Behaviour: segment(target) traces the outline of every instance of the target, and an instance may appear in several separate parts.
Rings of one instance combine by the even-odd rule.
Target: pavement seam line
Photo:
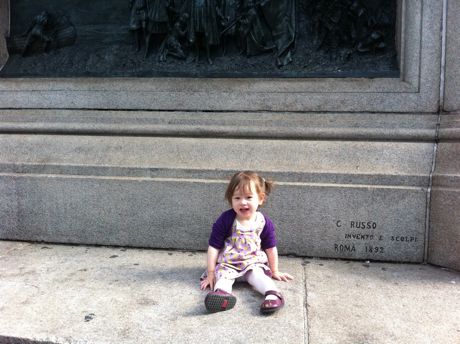
[[[304,298],[303,302],[304,312],[304,342],[305,344],[309,344],[310,342],[310,333],[309,329],[310,329],[309,323],[308,312],[308,292],[307,287],[306,270],[306,266],[302,266],[302,274],[304,289]]]

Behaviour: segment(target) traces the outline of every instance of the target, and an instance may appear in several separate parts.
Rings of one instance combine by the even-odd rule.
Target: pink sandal
[[[208,311],[209,312],[213,313],[232,309],[236,303],[236,298],[235,296],[220,289],[215,290],[217,291],[209,292],[205,299],[205,306]]]
[[[260,309],[261,313],[265,314],[269,314],[273,313],[277,311],[283,307],[285,302],[283,297],[282,294],[277,291],[271,290],[270,290],[265,293],[265,296],[272,295],[278,297],[278,300],[264,300],[264,301],[261,305]]]

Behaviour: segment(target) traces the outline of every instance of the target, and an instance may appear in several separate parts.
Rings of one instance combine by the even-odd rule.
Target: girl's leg
[[[220,278],[216,283],[214,287],[214,291],[217,291],[215,290],[219,289],[231,294],[232,292],[232,287],[235,281],[234,279],[230,279]]]
[[[279,293],[279,290],[271,277],[267,276],[262,268],[256,268],[249,271],[245,276],[248,283],[257,291],[263,295],[269,290],[278,291]],[[268,300],[273,300],[277,299],[277,296],[269,295],[265,298]]]
[[[217,312],[223,311],[231,309],[235,306],[236,302],[236,297],[231,294],[232,288],[234,281],[233,279],[220,278],[216,283],[213,291],[208,293],[205,299],[205,306],[208,311],[212,313]]]

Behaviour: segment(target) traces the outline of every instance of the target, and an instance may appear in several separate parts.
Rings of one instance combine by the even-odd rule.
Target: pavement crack
[[[302,274],[304,289],[304,319],[304,340],[305,344],[309,344],[310,342],[309,320],[308,305],[308,299],[307,278],[307,271],[305,266],[303,266],[303,276]]]

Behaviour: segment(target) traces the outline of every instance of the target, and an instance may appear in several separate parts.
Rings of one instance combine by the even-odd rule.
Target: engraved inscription
[[[365,248],[365,252],[368,253],[375,253],[373,254],[381,253],[385,253],[385,251],[384,247],[380,246],[381,247],[375,246],[367,246],[366,244]]]
[[[350,228],[363,229],[376,229],[377,227],[377,223],[373,221],[350,221]]]
[[[341,240],[332,243],[332,248],[335,253],[350,257],[356,256],[367,257],[380,256],[390,252],[390,247],[401,247],[401,245],[411,245],[420,241],[417,236],[393,235],[382,233],[382,229],[378,221],[374,219],[352,219],[354,220],[336,219],[333,224],[336,230],[339,233],[338,238]]]
[[[344,244],[334,244],[335,251],[338,252],[342,253],[345,252],[356,252],[356,249],[354,245]]]
[[[413,242],[417,242],[418,240],[418,238],[414,236],[391,236],[391,241],[394,242],[399,242],[401,243],[406,242],[408,243]]]

